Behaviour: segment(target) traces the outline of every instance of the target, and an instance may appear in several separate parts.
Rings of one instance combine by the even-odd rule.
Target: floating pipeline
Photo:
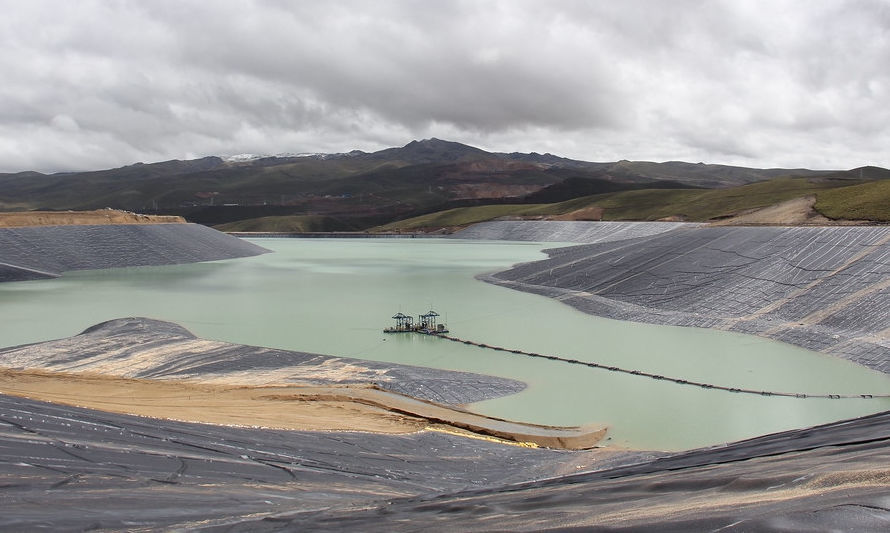
[[[783,392],[759,390],[724,386],[700,382],[660,375],[638,370],[630,370],[619,367],[543,354],[489,345],[443,334],[430,332],[426,334],[451,341],[486,349],[524,356],[544,359],[620,373],[649,378],[655,380],[672,382],[681,385],[693,386],[705,389],[720,390],[734,393],[767,396],[787,397],[804,399],[809,398],[834,399],[861,399],[890,398],[890,394],[818,394]]]

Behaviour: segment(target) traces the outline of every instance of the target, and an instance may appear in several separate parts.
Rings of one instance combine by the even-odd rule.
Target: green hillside
[[[818,192],[815,209],[827,217],[835,219],[866,220],[890,222],[890,179],[867,183]]]
[[[507,216],[522,217],[554,216],[565,215],[585,209],[598,208],[596,220],[657,220],[669,218],[691,221],[706,221],[723,219],[748,211],[771,206],[788,200],[816,194],[818,201],[815,208],[829,218],[862,219],[881,221],[890,221],[890,180],[843,186],[851,182],[845,181],[805,178],[778,178],[772,180],[726,189],[649,189],[624,191],[589,196],[551,204],[493,205],[452,209],[395,222],[374,229],[384,231],[463,226]]]
[[[508,216],[529,216],[538,209],[547,209],[548,204],[521,204],[517,205],[490,205],[458,208],[432,213],[395,222],[374,228],[373,231],[409,231],[427,228],[434,228],[464,226]]]
[[[333,217],[306,215],[296,216],[271,216],[242,220],[213,226],[217,230],[227,232],[283,232],[294,233],[317,232],[346,231],[356,231],[355,227]]]
[[[108,207],[151,214],[180,215],[190,221],[234,231],[363,231],[386,223],[385,229],[460,226],[504,216],[562,216],[566,219],[653,220],[668,218],[696,221],[718,219],[803,196],[818,194],[818,210],[831,218],[865,218],[878,221],[887,220],[886,184],[890,170],[868,166],[847,171],[816,171],[804,169],[762,169],[673,161],[659,163],[642,161],[594,162],[576,161],[548,154],[493,153],[458,143],[433,138],[379,151],[263,158],[249,161],[228,161],[218,157],[130,165],[116,169],[46,175],[34,172],[0,174],[0,210],[87,210]],[[844,192],[839,189],[868,182],[876,184]]]
[[[605,208],[604,220],[655,220],[671,217],[692,221],[705,221],[729,217],[747,210],[762,208],[803,196],[813,194],[823,189],[836,186],[833,182],[812,180],[807,178],[780,178],[733,188],[704,190],[657,190],[631,191],[619,193],[595,200],[592,205]]]

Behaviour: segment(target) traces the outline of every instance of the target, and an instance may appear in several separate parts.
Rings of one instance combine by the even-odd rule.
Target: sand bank
[[[118,413],[190,422],[278,429],[360,431],[397,434],[433,429],[468,432],[474,435],[559,449],[586,449],[594,446],[606,435],[605,427],[563,428],[516,423],[475,414],[461,409],[434,404],[367,385],[331,386],[243,386],[204,384],[187,381],[167,381],[122,378],[88,373],[63,373],[38,370],[20,370],[0,368],[0,393],[32,399]]]

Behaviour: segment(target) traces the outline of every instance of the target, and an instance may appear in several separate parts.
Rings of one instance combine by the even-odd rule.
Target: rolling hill
[[[346,153],[272,157],[244,160],[209,157],[193,160],[131,165],[117,169],[48,175],[32,172],[0,175],[0,210],[88,210],[108,207],[154,214],[185,216],[190,221],[232,229],[301,228],[311,231],[365,230],[434,213],[451,212],[436,219],[446,221],[459,209],[461,221],[470,208],[479,209],[469,220],[485,216],[581,216],[636,220],[675,219],[702,220],[727,217],[803,195],[820,194],[816,208],[830,218],[862,218],[886,221],[887,190],[885,184],[890,171],[873,167],[844,171],[815,171],[804,169],[762,169],[683,162],[584,162],[549,154],[493,153],[455,142],[429,139],[371,153],[356,151]],[[862,187],[829,195],[827,191],[853,185]],[[570,213],[585,209],[586,215]]]
[[[812,183],[804,178],[787,178],[726,189],[704,190],[667,190],[647,189],[595,195],[549,204],[493,205],[450,209],[394,222],[378,227],[375,231],[431,231],[443,228],[456,229],[472,224],[503,218],[565,220],[610,220],[720,222],[743,224],[797,225],[804,223],[859,222],[890,223],[890,180],[831,188]],[[798,199],[804,212],[787,213],[778,208]],[[751,216],[771,209],[777,210],[775,216]]]

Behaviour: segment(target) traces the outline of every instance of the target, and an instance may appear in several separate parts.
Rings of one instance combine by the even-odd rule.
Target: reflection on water
[[[655,326],[616,321],[585,315],[557,301],[479,282],[474,275],[545,257],[540,244],[443,240],[359,239],[264,239],[256,242],[278,253],[244,259],[198,264],[69,273],[60,279],[0,284],[0,345],[8,346],[73,335],[100,321],[126,316],[145,316],[178,322],[200,336],[233,342],[492,374],[524,381],[530,386],[521,394],[472,405],[474,410],[491,415],[531,422],[566,425],[600,422],[610,424],[612,444],[641,448],[678,449],[720,443],[789,428],[801,427],[889,409],[890,400],[829,400],[762,397],[707,390],[477,348],[417,335],[384,335],[381,330],[398,310],[415,316],[432,308],[440,312],[455,336],[485,343],[724,385],[769,390],[812,393],[890,393],[889,377],[835,358],[759,338],[709,330]]]

